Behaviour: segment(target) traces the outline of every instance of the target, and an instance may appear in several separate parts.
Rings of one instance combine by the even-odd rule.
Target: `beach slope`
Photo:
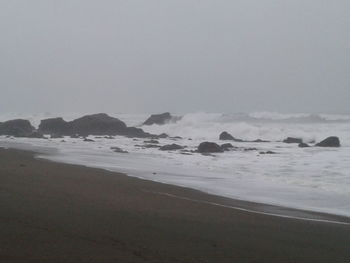
[[[221,262],[270,262],[299,262],[350,262],[350,226],[339,224],[291,219],[242,211],[212,204],[217,203],[228,204],[229,200],[188,189],[133,178],[125,175],[86,167],[56,163],[34,158],[33,153],[15,150],[0,149],[0,262]],[[255,209],[258,205],[231,200],[230,204]]]

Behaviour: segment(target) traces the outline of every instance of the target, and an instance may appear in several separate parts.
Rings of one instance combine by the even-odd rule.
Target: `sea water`
[[[0,135],[0,146],[30,149],[52,149],[56,151],[44,151],[39,157],[61,162],[78,164],[126,173],[131,176],[187,187],[218,195],[233,198],[342,215],[350,216],[350,115],[304,114],[288,114],[259,112],[247,114],[198,113],[184,114],[181,120],[163,125],[142,126],[142,123],[150,114],[109,114],[120,119],[130,126],[136,126],[155,134],[166,133],[171,136],[180,136],[182,139],[159,139],[160,145],[175,143],[184,146],[190,151],[195,150],[199,143],[206,141],[221,143],[218,139],[221,131],[227,131],[237,138],[247,140],[261,139],[271,141],[267,143],[232,142],[237,150],[205,156],[197,153],[183,154],[179,151],[168,152],[153,148],[138,147],[144,144],[144,139],[136,139],[117,136],[113,139],[90,137],[95,142],[85,142],[81,139],[66,137],[62,139],[52,139],[8,138]],[[300,148],[295,144],[286,144],[281,141],[287,137],[298,137],[311,144],[322,140],[329,136],[337,136],[341,139],[342,148],[322,148],[318,147]],[[76,114],[54,115],[47,113],[34,115],[22,114],[9,114],[0,116],[0,121],[16,118],[29,119],[36,127],[42,118],[62,116],[68,121],[85,114]],[[117,153],[110,149],[114,145],[130,153]],[[259,154],[263,151],[273,151],[277,154]],[[253,151],[245,151],[244,148],[258,148]]]

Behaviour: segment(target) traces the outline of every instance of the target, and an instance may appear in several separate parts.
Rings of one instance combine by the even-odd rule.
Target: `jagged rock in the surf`
[[[24,137],[30,138],[45,139],[47,139],[42,133],[36,130],[34,131],[30,134],[29,134],[26,136]]]
[[[283,140],[284,143],[288,143],[289,144],[294,143],[298,144],[303,143],[303,140],[300,138],[289,137]]]
[[[159,144],[159,141],[157,140],[151,139],[153,140],[148,140],[144,141],[144,143],[155,144]]]
[[[170,145],[165,145],[159,148],[159,150],[166,151],[180,150],[185,148],[186,147],[176,144],[168,144]]]
[[[271,142],[267,140],[257,139],[250,142],[259,143],[266,143]]]
[[[229,151],[237,147],[233,146],[231,143],[226,143],[221,145],[221,149],[224,151]]]
[[[160,114],[154,114],[149,117],[143,124],[144,125],[154,125],[152,124],[162,125],[167,123],[171,121],[177,121],[178,119],[178,117],[175,117],[173,116],[168,112]]]
[[[95,142],[93,139],[85,138],[82,140],[85,142]]]
[[[134,127],[128,127],[123,131],[121,132],[117,135],[121,135],[132,138],[136,137],[139,138],[153,138],[157,136],[143,131],[142,129]]]
[[[70,134],[79,134],[84,136],[93,135],[114,135],[118,134],[125,133],[127,127],[125,123],[118,119],[110,116],[104,113],[98,113],[100,114],[87,115],[69,122],[70,130]]]
[[[165,133],[162,133],[162,134],[155,136],[160,139],[166,138],[170,137]]]
[[[276,154],[276,152],[270,151],[263,151],[259,152],[259,154]]]
[[[16,137],[27,137],[31,135],[35,130],[35,129],[28,120],[20,119],[14,119],[16,120],[11,120],[4,122],[0,123],[0,135],[8,135]]]
[[[110,149],[117,153],[127,153],[129,152],[121,149],[121,148],[114,146],[115,147],[111,147]]]
[[[259,149],[252,147],[248,148],[244,148],[244,151],[248,152],[249,151],[256,151]]]
[[[229,140],[237,142],[244,142],[244,140],[238,139],[234,137],[230,134],[227,132],[225,131],[221,133],[219,137],[220,140]]]
[[[78,136],[99,135],[108,135],[106,136],[120,135],[130,137],[136,137],[145,138],[155,136],[145,132],[141,129],[133,127],[127,127],[125,123],[118,119],[110,116],[104,113],[98,113],[100,114],[87,115],[69,122],[64,121],[62,118],[58,118],[42,120],[39,127],[39,131],[45,134],[57,134],[71,136],[80,135]]]
[[[233,140],[235,139],[232,135],[225,131],[221,133],[219,137],[220,140]]]
[[[204,142],[200,143],[197,149],[198,152],[201,153],[220,153],[224,151],[221,147],[221,146],[213,142]]]
[[[303,148],[307,148],[311,146],[306,143],[299,143],[298,147]]]
[[[39,126],[38,131],[44,134],[48,134],[56,136],[71,135],[69,123],[63,120],[63,118],[59,118],[61,117],[57,118],[52,118],[41,120],[41,122]]]
[[[335,136],[331,136],[316,144],[315,146],[320,147],[340,147],[340,142],[339,138]]]

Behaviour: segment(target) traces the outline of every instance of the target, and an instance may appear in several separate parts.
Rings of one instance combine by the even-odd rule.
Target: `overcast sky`
[[[131,113],[171,111],[177,113],[200,111],[219,112],[265,111],[299,112],[350,112],[350,0],[344,0],[194,0],[94,0],[41,0],[1,0],[0,8],[0,112],[127,112]]]

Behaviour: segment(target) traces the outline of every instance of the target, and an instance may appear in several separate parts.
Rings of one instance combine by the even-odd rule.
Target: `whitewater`
[[[67,137],[60,139],[8,138],[0,135],[0,146],[40,151],[38,157],[60,162],[83,165],[126,173],[131,176],[195,189],[214,194],[231,198],[341,215],[350,216],[350,115],[312,114],[287,114],[263,112],[230,114],[214,113],[196,113],[184,114],[180,120],[163,125],[141,126],[150,114],[109,114],[122,120],[129,126],[135,126],[154,134],[166,133],[171,136],[178,136],[182,138],[171,138],[159,139],[160,145],[175,143],[187,147],[188,151],[195,150],[200,142],[209,141],[220,143],[219,134],[224,131],[231,133],[234,137],[245,140],[261,139],[271,141],[267,143],[233,142],[234,146],[241,147],[237,150],[205,156],[197,153],[185,154],[178,151],[168,152],[153,148],[142,148],[145,139],[136,139],[117,136],[113,139],[91,136],[92,142],[85,142],[81,139]],[[307,143],[319,142],[329,136],[338,136],[341,141],[341,148],[322,148],[316,147],[300,148],[295,144],[286,144],[281,141],[289,136],[301,138]],[[0,122],[16,118],[29,119],[34,126],[38,126],[41,119],[60,116],[68,121],[86,114],[47,114],[0,114]],[[117,153],[109,148],[118,147],[129,153]],[[273,151],[277,154],[259,154],[263,151]],[[257,148],[257,151],[244,151],[243,148]]]

